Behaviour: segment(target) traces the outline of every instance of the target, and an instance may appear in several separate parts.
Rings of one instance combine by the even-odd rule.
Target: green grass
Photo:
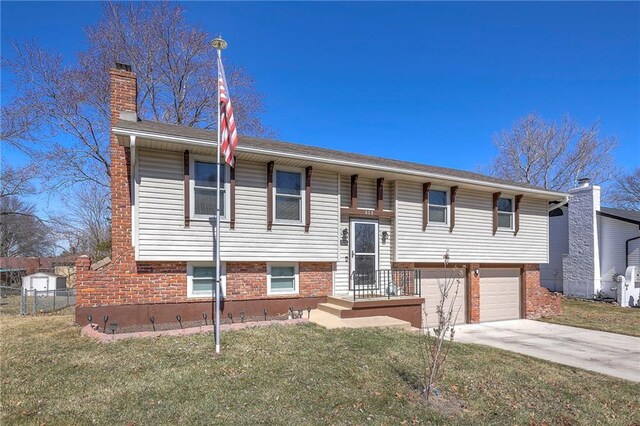
[[[36,317],[0,316],[2,342],[0,370],[2,411],[0,424],[284,424],[394,424],[409,423],[466,424],[630,424],[640,422],[637,404],[640,385],[487,347],[453,344],[445,379],[440,384],[439,410],[427,406],[416,390],[420,363],[416,334],[390,330],[325,330],[315,325],[283,326],[228,332],[222,335],[223,355],[215,357],[211,335],[133,340],[104,344],[82,337],[69,315],[49,315]]]
[[[636,308],[622,308],[614,304],[585,300],[569,299],[563,298],[562,303],[562,314],[557,316],[547,317],[540,320],[547,322],[571,326],[616,333],[640,337],[640,309]]]

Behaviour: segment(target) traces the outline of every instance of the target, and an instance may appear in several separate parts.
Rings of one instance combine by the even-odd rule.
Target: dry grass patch
[[[223,356],[213,356],[213,341],[210,335],[145,339],[102,344],[80,336],[71,316],[21,317],[2,316],[0,320],[2,337],[0,370],[2,411],[0,424],[292,424],[397,424],[406,423],[465,424],[595,424],[609,423],[632,424],[640,421],[636,408],[640,385],[483,346],[454,344],[449,355],[450,364],[439,387],[444,402],[429,408],[417,390],[420,357],[416,334],[391,330],[325,330],[314,325],[283,326],[228,332],[223,335]],[[447,400],[456,405],[448,410]]]
[[[622,334],[640,337],[640,308],[622,308],[614,304],[595,301],[563,298],[562,301],[562,314],[557,316],[543,318],[542,321],[552,323]]]

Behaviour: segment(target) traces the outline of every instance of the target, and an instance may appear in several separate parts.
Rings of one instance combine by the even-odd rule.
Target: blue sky
[[[617,163],[628,169],[640,164],[640,3],[532,3],[510,2],[480,3],[338,3],[231,3],[185,2],[189,21],[202,25],[213,34],[221,33],[229,44],[224,57],[247,70],[254,78],[268,109],[263,121],[284,140],[474,171],[489,162],[495,153],[492,136],[529,112],[537,112],[547,119],[559,119],[567,113],[586,126],[599,118],[603,133],[618,137]],[[39,39],[45,46],[61,51],[73,61],[73,54],[84,46],[83,26],[92,25],[101,15],[100,3],[14,3],[2,1],[2,55],[11,55],[9,43],[12,39]],[[4,160],[13,161],[11,152]],[[3,74],[5,84],[11,78]]]

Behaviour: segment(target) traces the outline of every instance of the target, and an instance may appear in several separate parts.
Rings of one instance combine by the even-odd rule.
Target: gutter
[[[517,192],[523,192],[540,195],[557,199],[562,197],[568,201],[569,194],[554,191],[526,188],[512,185],[480,181],[473,179],[456,177],[442,174],[415,171],[393,167],[373,165],[369,164],[336,159],[329,160],[325,158],[298,154],[285,153],[257,148],[246,147],[239,144],[237,148],[238,152],[243,152],[267,155],[318,162],[320,163],[341,165],[349,167],[355,167],[423,177],[435,179],[439,179],[493,188],[497,188]],[[115,127],[111,130],[117,135],[130,136],[153,139],[182,144],[211,148],[217,143],[208,140],[187,138]]]
[[[560,203],[553,204],[548,207],[548,212],[550,212],[565,205],[569,202],[569,198],[571,198],[567,195],[565,195],[563,201],[559,202]]]

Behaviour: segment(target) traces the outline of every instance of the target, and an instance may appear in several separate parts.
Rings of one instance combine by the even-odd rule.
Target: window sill
[[[450,224],[446,223],[436,222],[428,222],[427,225],[427,229],[431,227],[432,228],[448,228]]]
[[[498,228],[496,232],[496,234],[512,234],[514,233],[514,229],[512,228]]]
[[[285,222],[275,221],[274,220],[273,225],[283,226],[287,226],[304,227],[305,225],[304,223],[298,222]]]
[[[299,295],[299,291],[291,292],[272,292],[268,291],[267,294],[269,296],[295,296]]]

